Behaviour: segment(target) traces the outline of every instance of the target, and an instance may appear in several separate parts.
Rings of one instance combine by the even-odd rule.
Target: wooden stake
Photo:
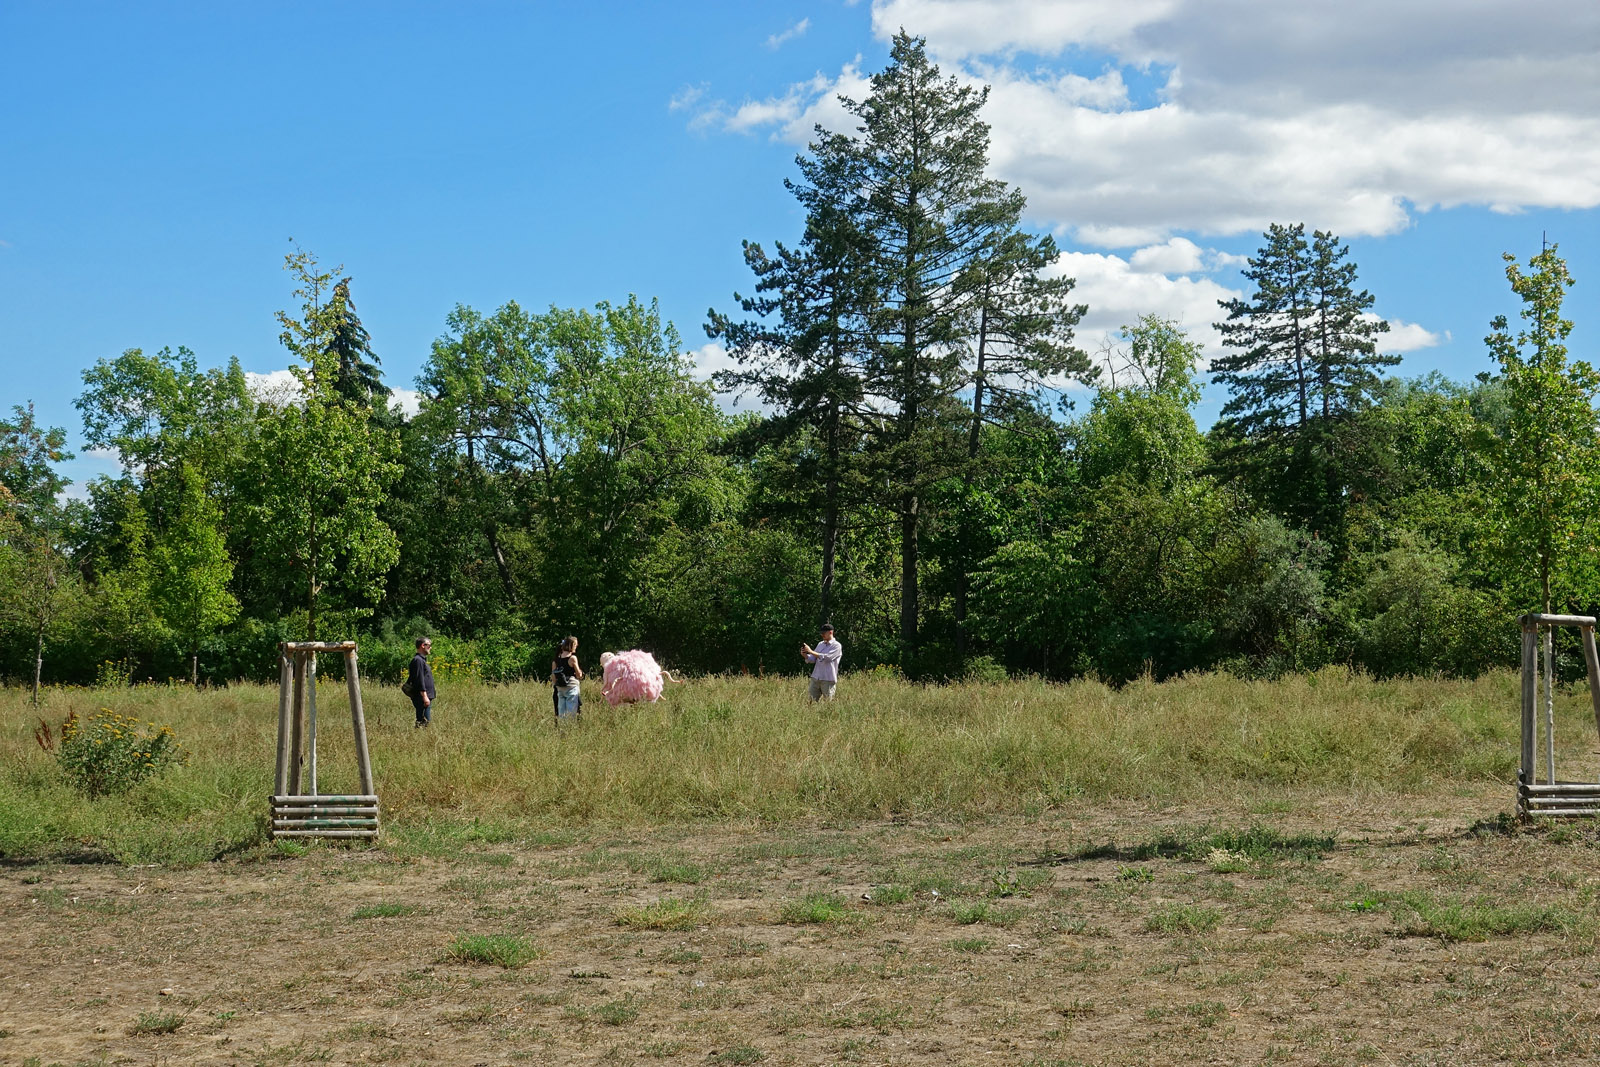
[[[1544,629],[1544,767],[1545,781],[1555,784],[1555,626]]]
[[[316,699],[316,652],[306,653],[308,664],[307,673],[308,742],[309,784],[308,793],[313,796],[317,795],[317,722]]]
[[[1520,778],[1524,784],[1531,785],[1535,779],[1535,732],[1536,722],[1535,711],[1537,683],[1536,640],[1536,625],[1525,620],[1523,624],[1522,657],[1521,757]]]
[[[1582,627],[1582,638],[1592,705],[1597,729],[1600,733],[1600,654],[1597,650],[1594,626]]]
[[[361,793],[368,794],[374,793],[371,767],[364,718],[364,711],[359,680],[356,649],[352,647],[345,654],[345,663],[349,700],[356,751]]]
[[[293,676],[291,663],[287,652],[280,652],[280,685],[275,776],[275,790],[279,795],[288,792],[288,769]]]
[[[289,770],[289,780],[286,792],[290,794],[299,794],[301,790],[301,753],[304,711],[304,698],[305,664],[304,654],[296,652],[293,655],[293,698],[291,744],[291,756]]]

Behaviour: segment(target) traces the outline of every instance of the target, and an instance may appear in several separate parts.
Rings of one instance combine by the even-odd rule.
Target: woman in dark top
[[[575,636],[568,636],[561,643],[552,664],[553,701],[557,723],[568,717],[576,720],[581,711],[580,682],[584,675],[576,656],[578,640]]]

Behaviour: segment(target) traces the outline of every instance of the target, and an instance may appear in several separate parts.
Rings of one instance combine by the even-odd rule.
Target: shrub
[[[121,715],[108,708],[101,708],[82,720],[74,710],[61,724],[59,746],[55,742],[47,724],[42,723],[35,735],[41,747],[54,752],[61,768],[71,782],[91,797],[124,793],[145,779],[161,772],[171,765],[187,762],[187,755],[178,743],[170,726],[156,727],[153,722],[141,722],[132,716]]]

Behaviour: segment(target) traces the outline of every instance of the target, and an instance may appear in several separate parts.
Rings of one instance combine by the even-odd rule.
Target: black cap
[[[822,632],[833,631],[835,626],[830,622],[824,622],[819,626],[819,631]]]

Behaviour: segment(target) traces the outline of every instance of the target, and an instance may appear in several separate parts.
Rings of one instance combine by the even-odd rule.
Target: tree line
[[[554,641],[570,631],[596,647],[644,647],[689,670],[787,671],[820,617],[836,620],[854,666],[886,665],[927,680],[1021,673],[1115,679],[1217,668],[1262,675],[1345,662],[1378,673],[1473,673],[1515,657],[1513,614],[1536,607],[1592,612],[1596,599],[1594,504],[1600,481],[1593,368],[1568,354],[1562,300],[1572,281],[1555,247],[1505,269],[1521,315],[1491,322],[1485,370],[1466,383],[1399,377],[1349,250],[1334,234],[1274,224],[1244,271],[1248,294],[1218,308],[1223,351],[1208,354],[1175,323],[1149,314],[1123,327],[1119,344],[1092,360],[1074,340],[1083,313],[1051,239],[1026,230],[1024,193],[989,176],[985,92],[942,76],[917,39],[901,34],[845,134],[819,130],[786,186],[806,218],[796,244],[744,244],[754,289],[709,312],[705,331],[728,349],[731,368],[703,381],[655,303],[633,298],[584,309],[456,306],[425,361],[415,417],[395,408],[345,273],[298,249],[286,259],[299,308],[277,314],[295,385],[278,397],[254,396],[237,361],[207,370],[189,350],[127,351],[86,369],[77,403],[88,447],[115,451],[123,470],[64,498],[65,435],[20,406],[0,426],[0,674],[17,679],[271,677],[281,638],[358,636],[381,647],[425,631],[459,638],[487,677],[542,676]],[[1220,420],[1203,433],[1192,416],[1206,372],[1229,393]],[[760,414],[727,414],[717,393],[754,396]]]

